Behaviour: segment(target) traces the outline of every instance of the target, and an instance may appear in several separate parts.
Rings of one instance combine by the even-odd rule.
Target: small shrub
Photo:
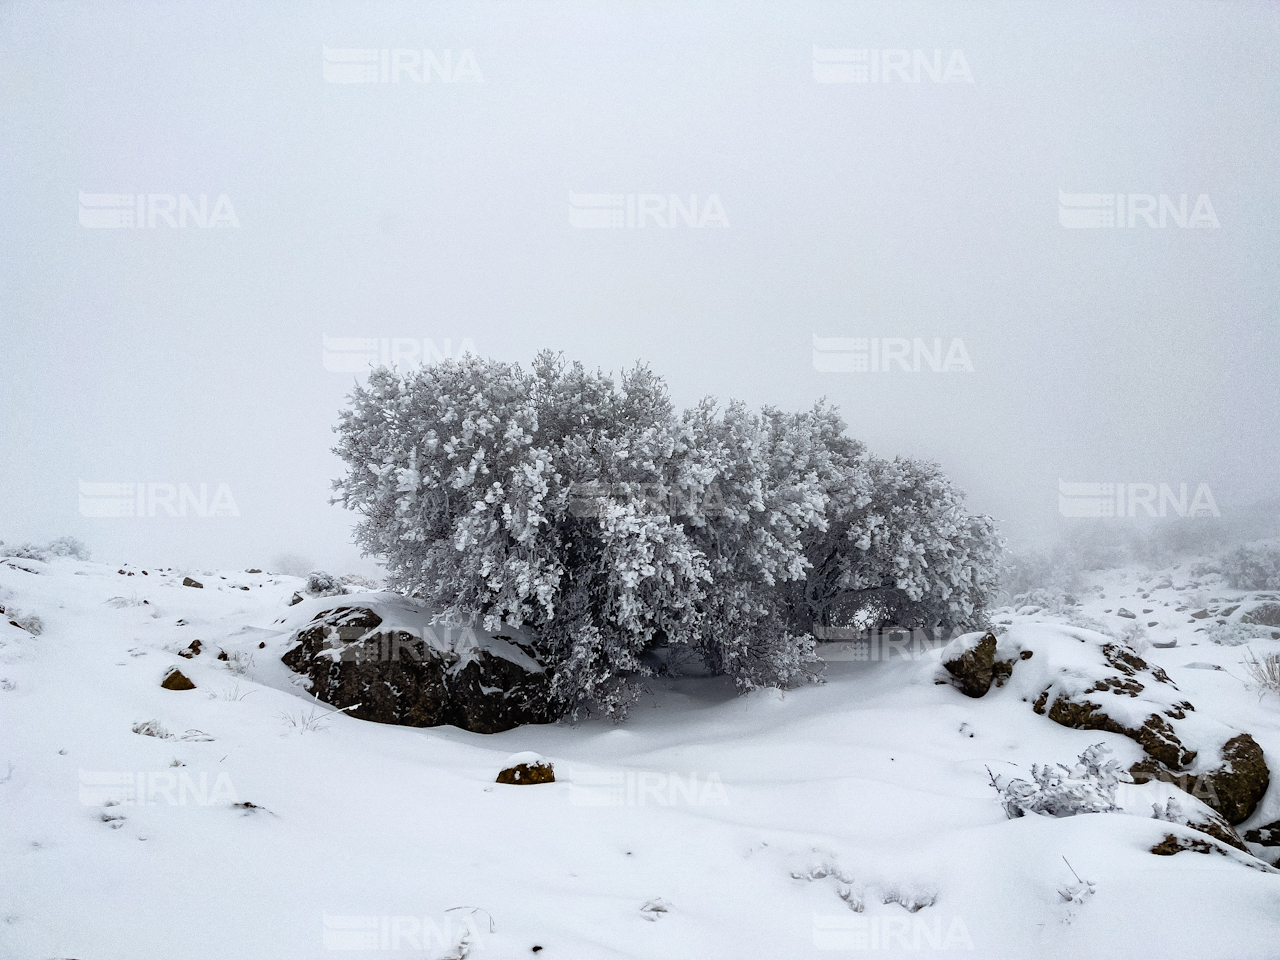
[[[991,775],[991,784],[999,791],[1004,808],[1011,820],[1031,813],[1060,818],[1089,813],[1114,812],[1117,808],[1115,797],[1120,782],[1130,782],[1116,759],[1106,759],[1111,750],[1104,744],[1094,744],[1082,753],[1073,767],[1056,764],[1032,767],[1032,783],[1017,779],[1011,780]]]
[[[304,589],[310,595],[316,597],[336,596],[345,594],[347,590],[343,583],[337,578],[323,571],[313,571],[308,575]]]
[[[1253,653],[1249,653],[1243,662],[1245,670],[1251,681],[1264,692],[1280,694],[1280,654],[1272,654],[1259,658]]]
[[[1213,623],[1203,629],[1205,637],[1215,644],[1227,646],[1237,646],[1245,644],[1257,639],[1270,637],[1272,628],[1257,625],[1234,622],[1229,622],[1224,624]]]
[[[50,542],[47,548],[48,553],[53,556],[68,557],[83,561],[90,560],[90,553],[83,542],[73,537],[59,537]]]
[[[1220,561],[1221,570],[1229,585],[1234,588],[1247,590],[1280,589],[1280,544],[1275,541],[1264,541],[1240,546],[1223,556]]]

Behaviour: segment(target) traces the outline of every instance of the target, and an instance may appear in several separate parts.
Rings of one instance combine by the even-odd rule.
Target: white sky
[[[1058,528],[1058,480],[1209,484],[1224,516],[1277,492],[1280,471],[1277,306],[1280,7],[1273,4],[539,3],[404,4],[10,5],[0,11],[0,215],[0,538],[9,541],[78,534],[105,560],[262,566],[286,550],[338,571],[364,569],[349,541],[350,515],[326,502],[338,468],[331,429],[352,377],[324,369],[321,336],[471,340],[483,354],[526,363],[543,346],[613,371],[643,359],[665,378],[682,406],[706,393],[799,409],[825,394],[876,453],[933,457],[1017,540]],[[1064,229],[1058,222],[1058,193],[1208,194],[1220,229]],[[240,518],[91,518],[80,515],[77,481],[229,484]],[[812,362],[812,337],[962,338],[974,372],[819,373]],[[88,229],[79,224],[79,193],[227,195],[238,229]],[[813,48],[961,50],[974,83],[820,84],[813,76]],[[730,228],[573,229],[569,193],[717,195]],[[471,51],[484,82],[335,84],[323,77],[323,47]]]

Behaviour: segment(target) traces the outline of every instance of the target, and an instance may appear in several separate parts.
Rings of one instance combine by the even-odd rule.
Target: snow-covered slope
[[[1007,820],[988,774],[1023,775],[1034,762],[1070,762],[1090,744],[1105,741],[1126,766],[1142,754],[1127,737],[1064,728],[1033,712],[1010,685],[977,701],[936,682],[939,655],[829,664],[825,685],[738,697],[721,680],[656,680],[626,725],[597,722],[526,727],[487,737],[450,728],[412,729],[361,722],[315,703],[279,659],[317,601],[288,606],[300,580],[264,574],[117,567],[62,559],[0,561],[0,782],[0,956],[105,960],[346,957],[734,958],[852,955],[1264,958],[1280,954],[1280,876],[1218,855],[1153,856],[1148,849],[1174,828],[1149,816],[1171,787],[1156,783],[1123,788],[1123,813]],[[1167,589],[1138,571],[1117,571],[1072,613],[1000,611],[1006,626],[1087,618],[1111,632],[1151,621],[1150,639],[1179,646],[1144,649],[1203,715],[1252,733],[1280,775],[1280,702],[1245,688],[1239,664],[1246,651],[1275,652],[1280,642],[1260,638],[1247,647],[1213,645],[1190,613],[1234,593],[1174,570]],[[555,784],[512,786],[493,782],[510,754],[533,750],[555,764]],[[162,690],[160,680],[175,666],[197,685],[192,691]],[[1250,824],[1280,819],[1275,786]],[[1097,891],[1072,902],[1060,892],[1076,884],[1075,872]],[[199,656],[178,656],[198,638]]]

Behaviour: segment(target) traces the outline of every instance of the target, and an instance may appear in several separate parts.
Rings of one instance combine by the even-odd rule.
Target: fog
[[[1277,283],[1280,115],[1275,4],[608,4],[536,3],[290,5],[12,4],[0,12],[4,190],[0,191],[0,540],[80,536],[101,560],[261,567],[286,552],[338,572],[374,569],[349,542],[353,516],[327,501],[342,465],[330,451],[337,414],[358,375],[341,369],[356,349],[323,338],[374,340],[373,353],[434,358],[462,350],[526,364],[544,347],[614,372],[642,361],[666,378],[678,406],[708,394],[795,409],[827,396],[874,453],[935,459],[1015,543],[1041,543],[1067,529],[1058,482],[1207,486],[1222,517],[1242,516],[1280,492]],[[145,516],[87,517],[80,484],[147,484]],[[907,358],[856,371],[857,338]],[[1073,210],[1111,218],[1120,193],[1121,227],[1075,228]],[[190,489],[185,516],[168,516],[165,485]],[[114,216],[135,215],[141,194],[143,226],[100,228]],[[620,229],[584,228],[601,211],[618,211]],[[196,509],[201,486],[235,510]]]

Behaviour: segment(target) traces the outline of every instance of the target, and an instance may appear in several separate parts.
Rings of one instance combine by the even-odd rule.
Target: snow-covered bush
[[[1280,544],[1275,541],[1264,541],[1240,546],[1224,555],[1220,560],[1220,569],[1230,587],[1246,590],[1280,589]]]
[[[998,545],[990,519],[964,515],[959,496],[931,464],[875,460],[844,434],[845,423],[825,404],[798,415],[706,400],[678,416],[659,377],[639,366],[615,380],[544,352],[529,370],[472,356],[399,373],[380,368],[355,392],[336,429],[347,475],[335,483],[336,501],[363,514],[356,535],[365,552],[382,558],[390,588],[431,600],[450,618],[482,618],[487,630],[505,623],[529,627],[553,676],[552,693],[568,707],[593,704],[621,716],[648,670],[640,658],[654,648],[679,646],[697,652],[713,672],[731,675],[742,689],[793,682],[813,660],[813,626],[836,614],[935,624],[977,621],[991,589]]]
[[[75,559],[85,561],[90,558],[90,552],[83,542],[73,537],[59,537],[50,542],[47,549],[52,556],[69,557]]]
[[[985,625],[985,610],[994,598],[1003,546],[991,517],[969,515],[964,509],[963,498],[934,464],[901,458],[890,461],[862,458],[844,467],[833,486],[826,528],[813,527],[807,553],[812,567],[805,580],[804,595],[815,622],[824,625],[856,623],[873,627],[888,624],[911,628],[975,629]]]
[[[1131,782],[1116,759],[1106,759],[1111,752],[1105,744],[1096,744],[1084,750],[1073,767],[1056,764],[1032,767],[1033,783],[1022,780],[991,776],[992,785],[999,791],[1006,814],[1012,819],[1031,813],[1061,818],[1085,813],[1114,812],[1117,808],[1115,800],[1119,782]]]
[[[317,597],[339,596],[347,593],[346,587],[340,579],[323,571],[313,571],[308,574],[304,588],[305,592],[312,596]]]
[[[44,545],[35,544],[30,542],[6,547],[0,540],[0,552],[9,557],[46,561],[53,557],[69,557],[80,560],[89,560],[90,554],[84,543],[74,537],[59,537]]]
[[[1271,638],[1272,628],[1260,625],[1231,621],[1221,624],[1211,623],[1203,629],[1207,639],[1216,644],[1227,646],[1239,646],[1257,639]]]

